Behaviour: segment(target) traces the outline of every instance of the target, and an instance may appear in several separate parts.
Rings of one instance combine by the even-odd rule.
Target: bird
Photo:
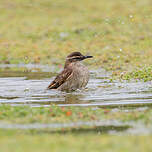
[[[60,91],[69,92],[76,91],[74,90],[85,88],[89,80],[89,71],[87,67],[82,63],[83,60],[94,57],[92,56],[85,55],[87,56],[82,55],[80,52],[73,52],[67,56],[66,59],[63,71],[57,75],[53,81],[50,84],[47,88],[48,89],[56,89]]]

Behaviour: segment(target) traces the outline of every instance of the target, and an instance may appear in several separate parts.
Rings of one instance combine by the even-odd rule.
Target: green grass
[[[151,143],[152,137],[151,135],[147,136],[139,135],[138,136],[132,135],[125,135],[121,136],[115,135],[107,135],[107,132],[112,129],[110,126],[93,127],[77,127],[61,128],[56,130],[48,129],[30,129],[26,130],[16,129],[0,129],[0,146],[2,152],[9,152],[13,151],[17,152],[36,151],[38,152],[43,151],[59,151],[73,151],[71,152],[80,151],[107,151],[107,152],[111,151],[115,152],[142,151],[150,152],[152,149]],[[125,122],[131,122],[138,123],[142,123],[146,126],[152,126],[152,121],[151,117],[152,111],[151,109],[140,110],[132,108],[127,112],[122,108],[118,111],[114,111],[111,109],[103,109],[99,108],[95,110],[96,109],[91,108],[71,107],[63,108],[55,106],[51,106],[47,108],[32,108],[28,106],[22,107],[13,107],[6,105],[0,105],[0,122],[8,124],[17,124],[46,123],[61,123],[82,121],[109,120],[115,120]],[[122,131],[128,128],[124,126],[125,127],[113,127],[114,131]]]
[[[110,152],[126,152],[130,151],[139,152],[139,151],[144,152],[151,152],[152,150],[151,142],[152,138],[151,136],[116,136],[94,135],[72,135],[68,134],[62,135],[56,134],[38,135],[17,134],[16,131],[8,131],[7,134],[2,130],[0,130],[4,132],[0,134],[0,140],[1,152],[9,152],[13,151],[18,152],[33,152],[33,150],[39,152],[45,151],[46,152],[61,152],[59,151],[66,152],[81,152],[86,151],[93,152],[91,151],[97,152],[101,151]],[[6,145],[7,142],[7,147]]]
[[[50,108],[46,108],[42,107],[38,108],[31,108],[27,106],[20,107],[14,107],[7,105],[3,105],[5,106],[0,106],[0,120],[11,123],[24,123],[22,124],[29,123],[48,123],[61,122],[59,123],[67,122],[88,121],[93,120],[97,120],[101,117],[104,112],[103,110],[99,110],[95,111],[91,109],[93,108],[80,108],[76,107],[74,108],[70,107],[66,107],[50,106]]]
[[[152,16],[151,11],[151,0],[124,0],[126,1],[118,0],[115,1],[111,0],[97,0],[96,3],[90,0],[85,1],[77,0],[61,0],[63,1],[49,0],[14,0],[13,2],[10,0],[0,0],[0,26],[1,30],[0,35],[0,63],[28,63],[57,64],[62,64],[67,54],[73,51],[80,51],[83,53],[89,53],[94,56],[94,60],[89,60],[86,62],[94,67],[103,68],[113,71],[113,74],[120,77],[122,73],[128,73],[133,71],[137,68],[143,67],[148,68],[152,64],[151,55],[152,41],[150,31],[152,31],[151,20]],[[130,78],[137,78],[131,74]],[[139,79],[141,77],[139,71]]]
[[[86,108],[80,107],[60,107],[53,105],[49,107],[40,107],[32,108],[28,106],[19,106],[15,107],[7,105],[1,105],[0,108],[0,121],[3,122],[11,124],[14,123],[20,124],[39,123],[65,123],[72,122],[87,121],[114,120],[125,122],[129,122],[134,121],[136,124],[136,122],[140,122],[146,125],[151,125],[152,123],[152,118],[150,117],[152,113],[152,111],[150,108],[142,111],[138,110],[138,108],[127,108],[130,111],[126,112],[125,113],[125,108],[122,108],[116,112],[111,109],[105,108],[97,108],[97,109],[90,107],[84,107]]]
[[[151,81],[152,79],[152,66],[147,67],[139,68],[133,71],[123,75],[122,73],[121,78],[126,79],[124,80],[129,80],[133,78],[137,80]]]

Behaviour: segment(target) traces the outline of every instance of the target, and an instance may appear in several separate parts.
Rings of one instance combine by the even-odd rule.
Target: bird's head
[[[79,52],[73,52],[67,56],[66,60],[70,62],[74,62],[81,61],[85,59],[91,58],[94,56],[90,56],[86,55],[86,56],[83,55]]]

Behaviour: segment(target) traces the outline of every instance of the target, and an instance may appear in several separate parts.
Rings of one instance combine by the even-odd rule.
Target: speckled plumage
[[[48,87],[48,89],[57,89],[61,91],[67,91],[65,92],[74,91],[78,89],[84,88],[87,84],[89,80],[89,72],[88,68],[84,65],[83,65],[81,61],[87,58],[91,58],[93,56],[84,56],[79,52],[74,52],[67,56],[66,62],[64,68],[64,70],[58,75],[57,76]]]

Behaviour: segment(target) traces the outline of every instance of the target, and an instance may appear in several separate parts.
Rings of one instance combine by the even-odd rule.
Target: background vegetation
[[[104,68],[108,70],[112,70],[114,75],[122,76],[135,70],[138,71],[143,68],[148,68],[152,63],[151,55],[152,57],[152,15],[151,10],[152,0],[109,0],[96,0],[96,2],[89,0],[80,1],[82,0],[64,0],[60,1],[52,0],[13,0],[15,1],[7,0],[1,0],[0,3],[0,63],[29,63],[56,64],[54,65],[63,64],[66,55],[73,51],[80,51],[85,54],[90,54],[94,56],[94,60],[87,61],[87,63],[92,65],[93,67]],[[139,71],[138,78],[142,78]],[[151,72],[148,76],[150,77]]]

